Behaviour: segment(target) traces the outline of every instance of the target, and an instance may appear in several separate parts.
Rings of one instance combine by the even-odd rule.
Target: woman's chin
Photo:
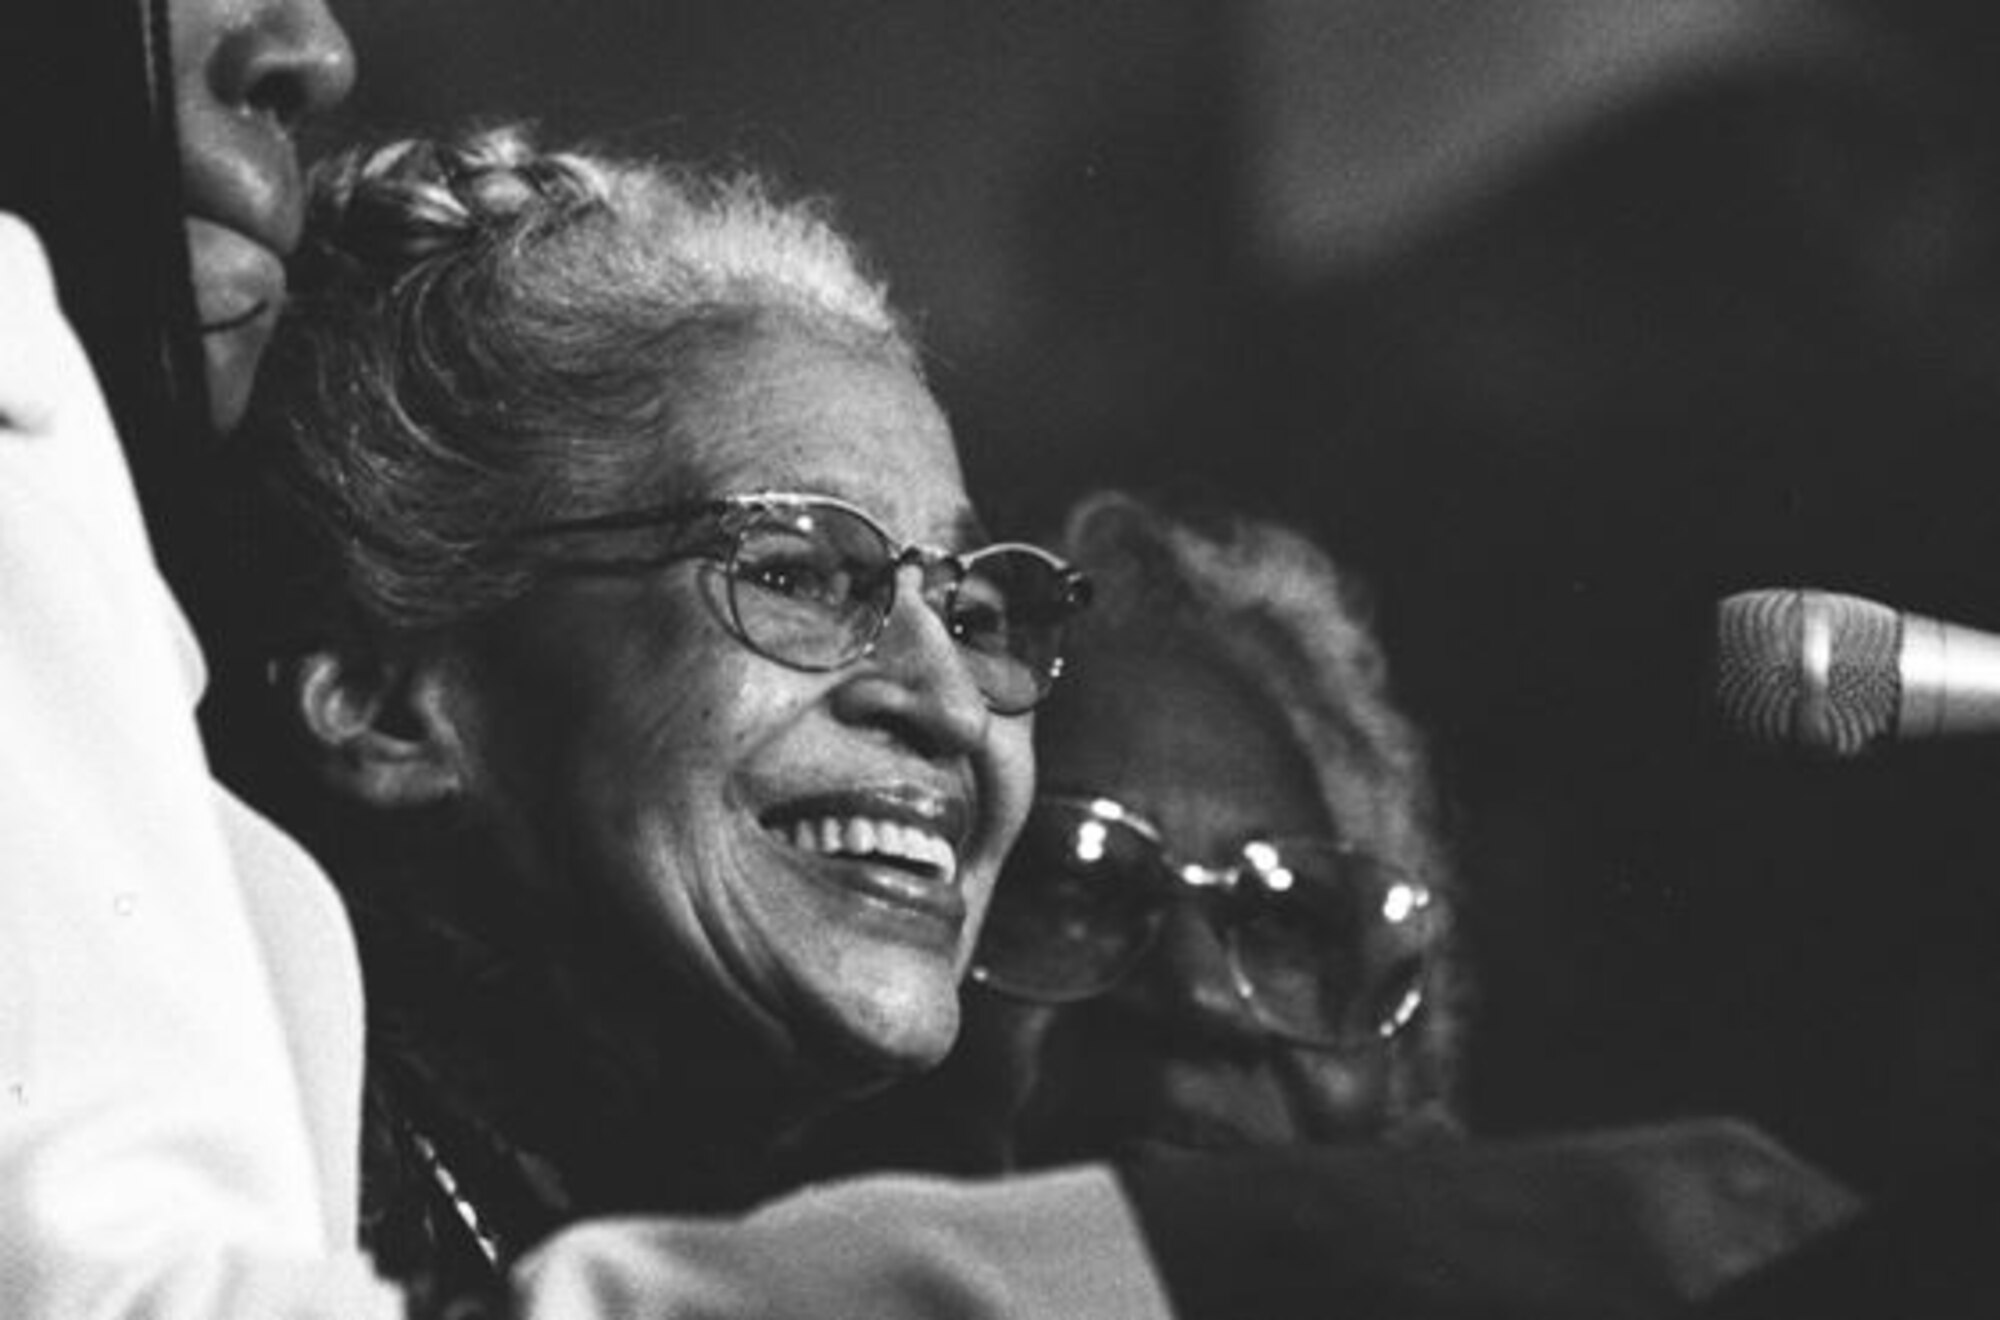
[[[825,1049],[812,1052],[824,1056],[842,1078],[844,1089],[869,1089],[937,1066],[949,1051],[959,1032],[959,1010],[955,980],[930,968],[914,968],[895,975],[879,969],[865,981],[846,980],[838,997],[826,1003],[822,1021],[828,1029]]]
[[[207,393],[211,420],[217,434],[228,435],[241,423],[247,411],[254,378],[267,337],[262,326],[251,324],[225,332],[204,334],[203,345]]]

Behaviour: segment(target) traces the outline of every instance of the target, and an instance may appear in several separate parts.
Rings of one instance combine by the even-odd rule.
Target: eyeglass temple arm
[[[662,528],[722,512],[733,506],[725,502],[707,500],[645,507],[583,517],[531,524],[512,532],[513,538],[523,540],[542,539],[595,532]]]

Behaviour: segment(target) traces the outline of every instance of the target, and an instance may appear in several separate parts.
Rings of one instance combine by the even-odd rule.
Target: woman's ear
[[[310,737],[311,753],[320,777],[352,798],[379,807],[412,807],[438,803],[459,794],[464,780],[462,745],[447,697],[447,667],[439,658],[389,658],[329,649],[310,652],[286,663],[281,678]]]

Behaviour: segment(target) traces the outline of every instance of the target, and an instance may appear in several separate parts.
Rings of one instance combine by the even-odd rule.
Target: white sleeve
[[[300,1084],[273,975],[293,974],[268,960],[231,849],[191,711],[201,683],[198,652],[153,563],[127,469],[84,355],[58,311],[45,258],[26,226],[0,215],[0,1313],[15,1320],[60,1316],[182,1317],[393,1316],[401,1307],[350,1246],[351,1224],[336,1218],[313,1128],[325,1112]]]
[[[893,1175],[831,1184],[790,1196],[743,1220],[617,1220],[586,1223],[559,1234],[525,1260],[515,1273],[516,1303],[523,1320],[602,1315],[641,1316],[662,1320],[1168,1320],[1173,1314],[1131,1210],[1108,1168],[1088,1167],[980,1183]]]

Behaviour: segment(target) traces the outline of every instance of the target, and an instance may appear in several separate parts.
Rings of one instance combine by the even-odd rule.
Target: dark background
[[[1483,997],[1471,1076],[1475,1122],[1497,1132],[1718,1110],[1746,1113],[1865,1188],[1883,1187],[1993,1144],[2000,1108],[1997,751],[1979,742],[1830,767],[1745,754],[1709,730],[1700,673],[1713,599],[1736,587],[1808,582],[1999,630],[2000,285],[1994,6],[1904,0],[714,0],[332,0],[362,53],[362,91],[332,133],[377,133],[512,116],[647,152],[760,162],[798,189],[832,194],[918,319],[990,520],[1023,531],[1083,484],[1192,485],[1305,524],[1369,579],[1407,702],[1433,732],[1464,866]]]

